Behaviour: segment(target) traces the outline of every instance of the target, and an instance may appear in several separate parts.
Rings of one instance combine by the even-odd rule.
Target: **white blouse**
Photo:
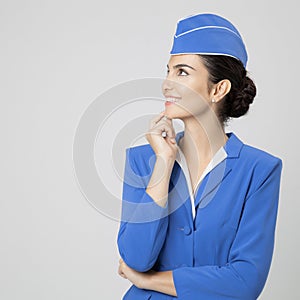
[[[224,160],[227,156],[227,154],[224,148],[225,147],[221,147],[215,154],[209,163],[198,181],[195,189],[195,193],[193,194],[192,186],[191,182],[190,175],[185,157],[182,151],[178,145],[177,157],[176,155],[176,160],[180,166],[184,173],[187,182],[190,198],[192,208],[192,212],[193,220],[195,217],[195,196],[198,188],[201,182],[206,175],[215,167]]]

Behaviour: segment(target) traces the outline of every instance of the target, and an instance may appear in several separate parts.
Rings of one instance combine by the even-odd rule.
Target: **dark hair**
[[[219,102],[218,113],[218,118],[222,124],[226,124],[229,118],[237,118],[247,113],[250,105],[253,101],[256,94],[256,87],[253,81],[247,76],[247,72],[240,60],[229,56],[219,55],[201,55],[199,54],[205,67],[209,73],[209,80],[208,87],[209,93],[213,85],[224,79],[228,79],[231,83],[231,89],[227,95]]]

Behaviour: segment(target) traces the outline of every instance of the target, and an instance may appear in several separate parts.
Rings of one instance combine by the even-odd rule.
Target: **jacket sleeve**
[[[277,215],[282,165],[282,160],[276,157],[276,161],[272,166],[253,192],[246,199],[236,236],[231,248],[227,265],[220,266],[211,265],[196,267],[184,267],[173,270],[173,278],[178,297],[181,299],[203,299],[207,300],[214,299],[233,299],[250,300],[257,299],[265,284],[269,270],[272,258],[274,245],[274,237]]]
[[[134,148],[126,148],[126,155],[125,169],[124,173],[122,196],[122,211],[120,225],[117,240],[118,247],[120,255],[127,265],[138,271],[143,272],[150,270],[154,265],[157,259],[165,239],[168,225],[168,203],[163,208],[155,203],[151,196],[146,191],[147,186],[152,174],[145,174],[149,171],[142,165],[137,165],[134,158],[135,152],[130,150]],[[149,166],[149,161],[145,165]]]

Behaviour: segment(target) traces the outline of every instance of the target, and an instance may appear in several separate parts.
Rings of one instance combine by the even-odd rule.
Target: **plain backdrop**
[[[119,223],[102,215],[89,204],[79,190],[73,170],[72,151],[74,133],[81,116],[90,103],[99,95],[111,87],[125,81],[139,78],[164,76],[177,19],[196,13],[212,12],[223,15],[235,24],[244,38],[249,54],[248,71],[258,87],[258,94],[248,114],[241,118],[232,121],[226,131],[233,131],[245,142],[282,158],[283,166],[275,249],[272,265],[266,286],[260,298],[264,300],[300,299],[299,284],[299,198],[297,194],[299,190],[298,176],[299,168],[299,98],[299,18],[297,1],[190,1],[167,0],[161,1],[126,1],[26,0],[1,0],[0,5],[0,92],[1,106],[0,113],[1,147],[0,254],[0,299],[11,300],[28,299],[32,300],[121,299],[122,295],[129,286],[128,282],[117,275],[118,259],[116,237]]]

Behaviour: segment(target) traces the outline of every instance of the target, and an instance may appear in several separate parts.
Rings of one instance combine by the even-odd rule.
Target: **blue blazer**
[[[195,196],[196,216],[193,220],[187,183],[180,165],[175,161],[170,180],[167,207],[158,206],[146,191],[147,185],[151,177],[156,158],[152,147],[148,144],[127,148],[122,197],[122,216],[117,241],[120,255],[129,267],[141,272],[145,272],[151,269],[158,271],[173,270],[174,283],[178,298],[154,291],[139,289],[132,285],[123,298],[137,300],[149,299],[216,300],[231,299],[252,300],[257,299],[265,284],[272,259],[282,166],[282,160],[264,151],[243,143],[234,133],[230,132],[224,148],[227,153],[227,158],[208,173],[200,184]],[[177,141],[185,133],[181,131],[176,136]]]

